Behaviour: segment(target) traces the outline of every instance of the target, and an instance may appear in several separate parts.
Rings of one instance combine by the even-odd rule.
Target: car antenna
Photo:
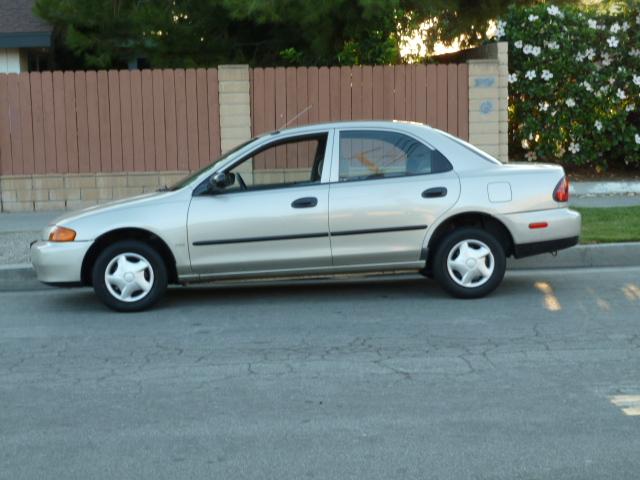
[[[312,104],[309,104],[306,108],[301,111],[296,115],[285,123],[284,125],[280,127],[277,131],[278,133],[281,129],[285,128],[298,118],[303,114],[312,108]]]

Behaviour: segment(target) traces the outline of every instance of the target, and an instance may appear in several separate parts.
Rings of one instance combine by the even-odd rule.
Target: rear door
[[[428,227],[458,200],[460,189],[459,180],[448,161],[436,150],[414,137],[399,131],[378,129],[341,129],[336,133],[329,196],[329,224],[333,264],[337,266],[382,264],[409,264],[420,260],[423,241]]]

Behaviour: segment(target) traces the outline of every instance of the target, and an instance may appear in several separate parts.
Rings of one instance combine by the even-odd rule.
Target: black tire
[[[433,274],[435,279],[442,288],[454,297],[470,299],[483,297],[495,290],[502,280],[506,269],[506,258],[503,247],[497,239],[486,231],[479,228],[467,227],[461,227],[447,234],[438,244],[433,260]],[[477,286],[464,286],[459,284],[449,271],[448,264],[448,258],[450,253],[455,256],[456,252],[452,252],[459,243],[467,240],[473,245],[481,242],[490,249],[493,259],[493,270],[487,280]],[[484,262],[491,264],[490,258],[486,258]]]
[[[99,255],[93,267],[92,276],[94,291],[99,298],[107,307],[120,312],[132,312],[141,311],[149,308],[157,302],[166,290],[168,282],[167,268],[162,258],[154,248],[143,242],[134,240],[123,240],[115,243],[105,248]],[[150,288],[145,294],[141,289],[138,294],[139,299],[134,298],[130,301],[123,301],[110,292],[110,288],[118,294],[117,286],[108,287],[105,278],[105,274],[110,262],[122,254],[134,254],[126,260],[140,261],[138,256],[147,261],[150,268],[145,270],[142,274],[147,280],[151,279]]]

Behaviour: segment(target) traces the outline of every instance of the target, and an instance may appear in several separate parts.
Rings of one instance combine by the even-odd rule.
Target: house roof
[[[0,48],[48,47],[51,43],[51,37],[52,27],[33,13],[33,7],[36,0],[0,0]]]

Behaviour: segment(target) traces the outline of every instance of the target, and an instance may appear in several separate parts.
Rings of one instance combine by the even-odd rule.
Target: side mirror
[[[214,191],[221,190],[235,183],[235,175],[232,173],[222,172],[218,172],[211,177],[210,176],[209,184],[210,190]]]

